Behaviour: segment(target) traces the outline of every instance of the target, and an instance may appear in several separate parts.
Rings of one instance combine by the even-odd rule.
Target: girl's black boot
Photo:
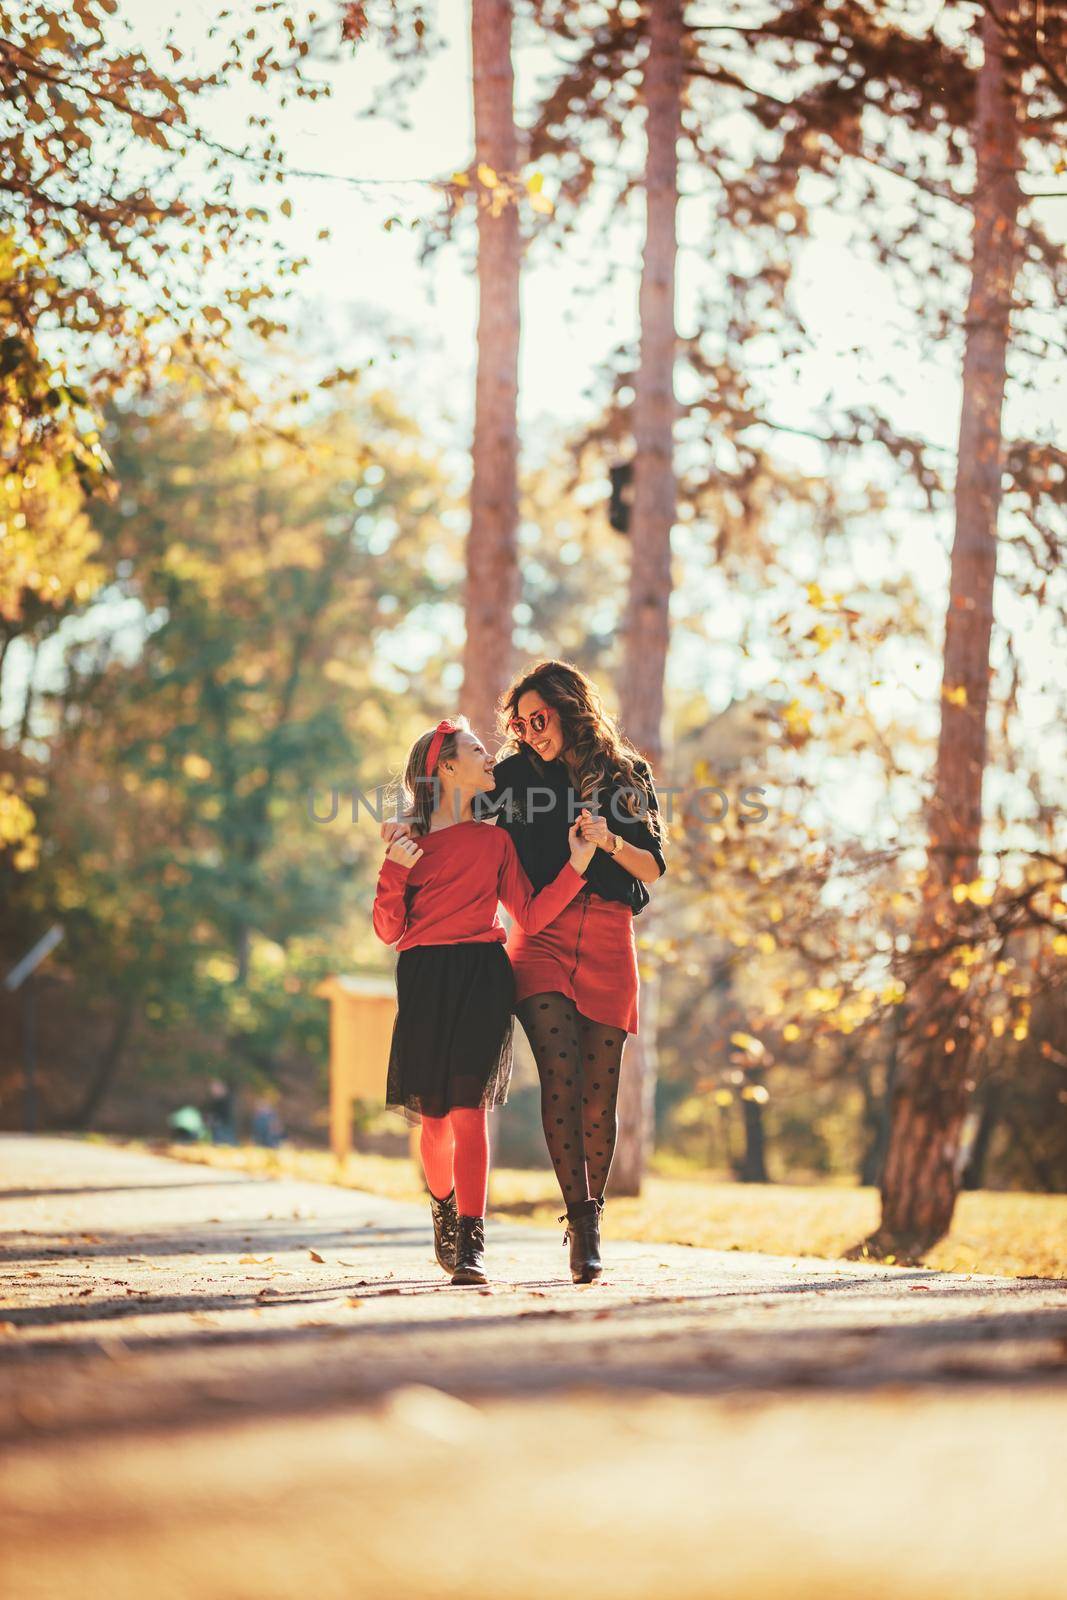
[[[451,1280],[453,1285],[474,1285],[487,1283],[484,1256],[484,1218],[458,1215],[457,1243],[455,1265]]]
[[[559,1219],[568,1221],[563,1241],[570,1245],[570,1269],[574,1283],[588,1284],[596,1281],[603,1271],[600,1253],[599,1220],[603,1202],[594,1198],[568,1207],[566,1216]]]
[[[442,1269],[450,1274],[455,1270],[458,1220],[454,1189],[443,1201],[430,1194],[431,1211],[433,1220],[435,1257]]]

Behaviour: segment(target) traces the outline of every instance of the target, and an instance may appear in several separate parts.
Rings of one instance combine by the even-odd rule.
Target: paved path
[[[0,1536],[21,1600],[145,1600],[335,1596],[610,1594],[614,1596],[877,1596],[1060,1597],[1067,1563],[1067,1285],[654,1245],[607,1241],[608,1274],[597,1286],[571,1286],[559,1232],[489,1225],[492,1288],[454,1290],[433,1262],[427,1209],[321,1185],[237,1175],[77,1140],[0,1137],[3,1302],[0,1312]]]

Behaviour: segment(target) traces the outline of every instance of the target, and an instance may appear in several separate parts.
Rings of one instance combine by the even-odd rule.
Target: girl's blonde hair
[[[436,725],[415,740],[408,754],[402,781],[402,789],[404,801],[403,814],[417,836],[429,832],[431,816],[439,795],[439,784],[426,771],[427,758],[436,730]],[[456,731],[444,734],[437,760],[437,767],[443,761],[454,758],[457,752],[459,733],[471,731],[466,716],[458,715],[448,719],[456,724]]]

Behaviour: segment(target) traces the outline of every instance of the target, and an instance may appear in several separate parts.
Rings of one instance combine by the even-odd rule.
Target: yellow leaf
[[[529,194],[534,195],[539,194],[543,188],[543,174],[539,172],[535,172],[526,181],[526,187]]]
[[[469,176],[464,172],[454,172],[451,177],[451,182],[458,187],[468,187],[470,183]]]
[[[988,905],[992,902],[994,895],[994,884],[989,880],[979,878],[967,884],[954,884],[952,891],[953,899],[958,904],[968,900],[979,906]]]
[[[953,705],[964,708],[968,703],[967,690],[963,685],[953,686],[944,685],[942,691],[943,697]]]
[[[1067,934],[1057,934],[1052,941],[1052,948],[1055,954],[1060,955],[1067,955]]]
[[[745,1032],[735,1032],[730,1035],[730,1042],[747,1053],[755,1055],[762,1055],[764,1047],[759,1039]]]
[[[493,189],[497,187],[499,183],[498,175],[492,167],[483,162],[478,164],[477,171],[477,175],[479,180],[486,188]]]
[[[800,1037],[800,1028],[794,1023],[790,1023],[785,1025],[782,1031],[782,1037],[787,1042],[793,1042]]]

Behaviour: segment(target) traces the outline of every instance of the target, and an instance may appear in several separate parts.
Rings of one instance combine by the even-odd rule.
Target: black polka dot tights
[[[623,1048],[627,1036],[625,1030],[588,1019],[579,1012],[571,999],[559,992],[537,994],[518,1003],[516,1010],[533,1050],[540,1080],[542,1118],[547,1145],[564,1199],[568,1205],[603,1196],[615,1148],[617,1129],[617,1098]]]

